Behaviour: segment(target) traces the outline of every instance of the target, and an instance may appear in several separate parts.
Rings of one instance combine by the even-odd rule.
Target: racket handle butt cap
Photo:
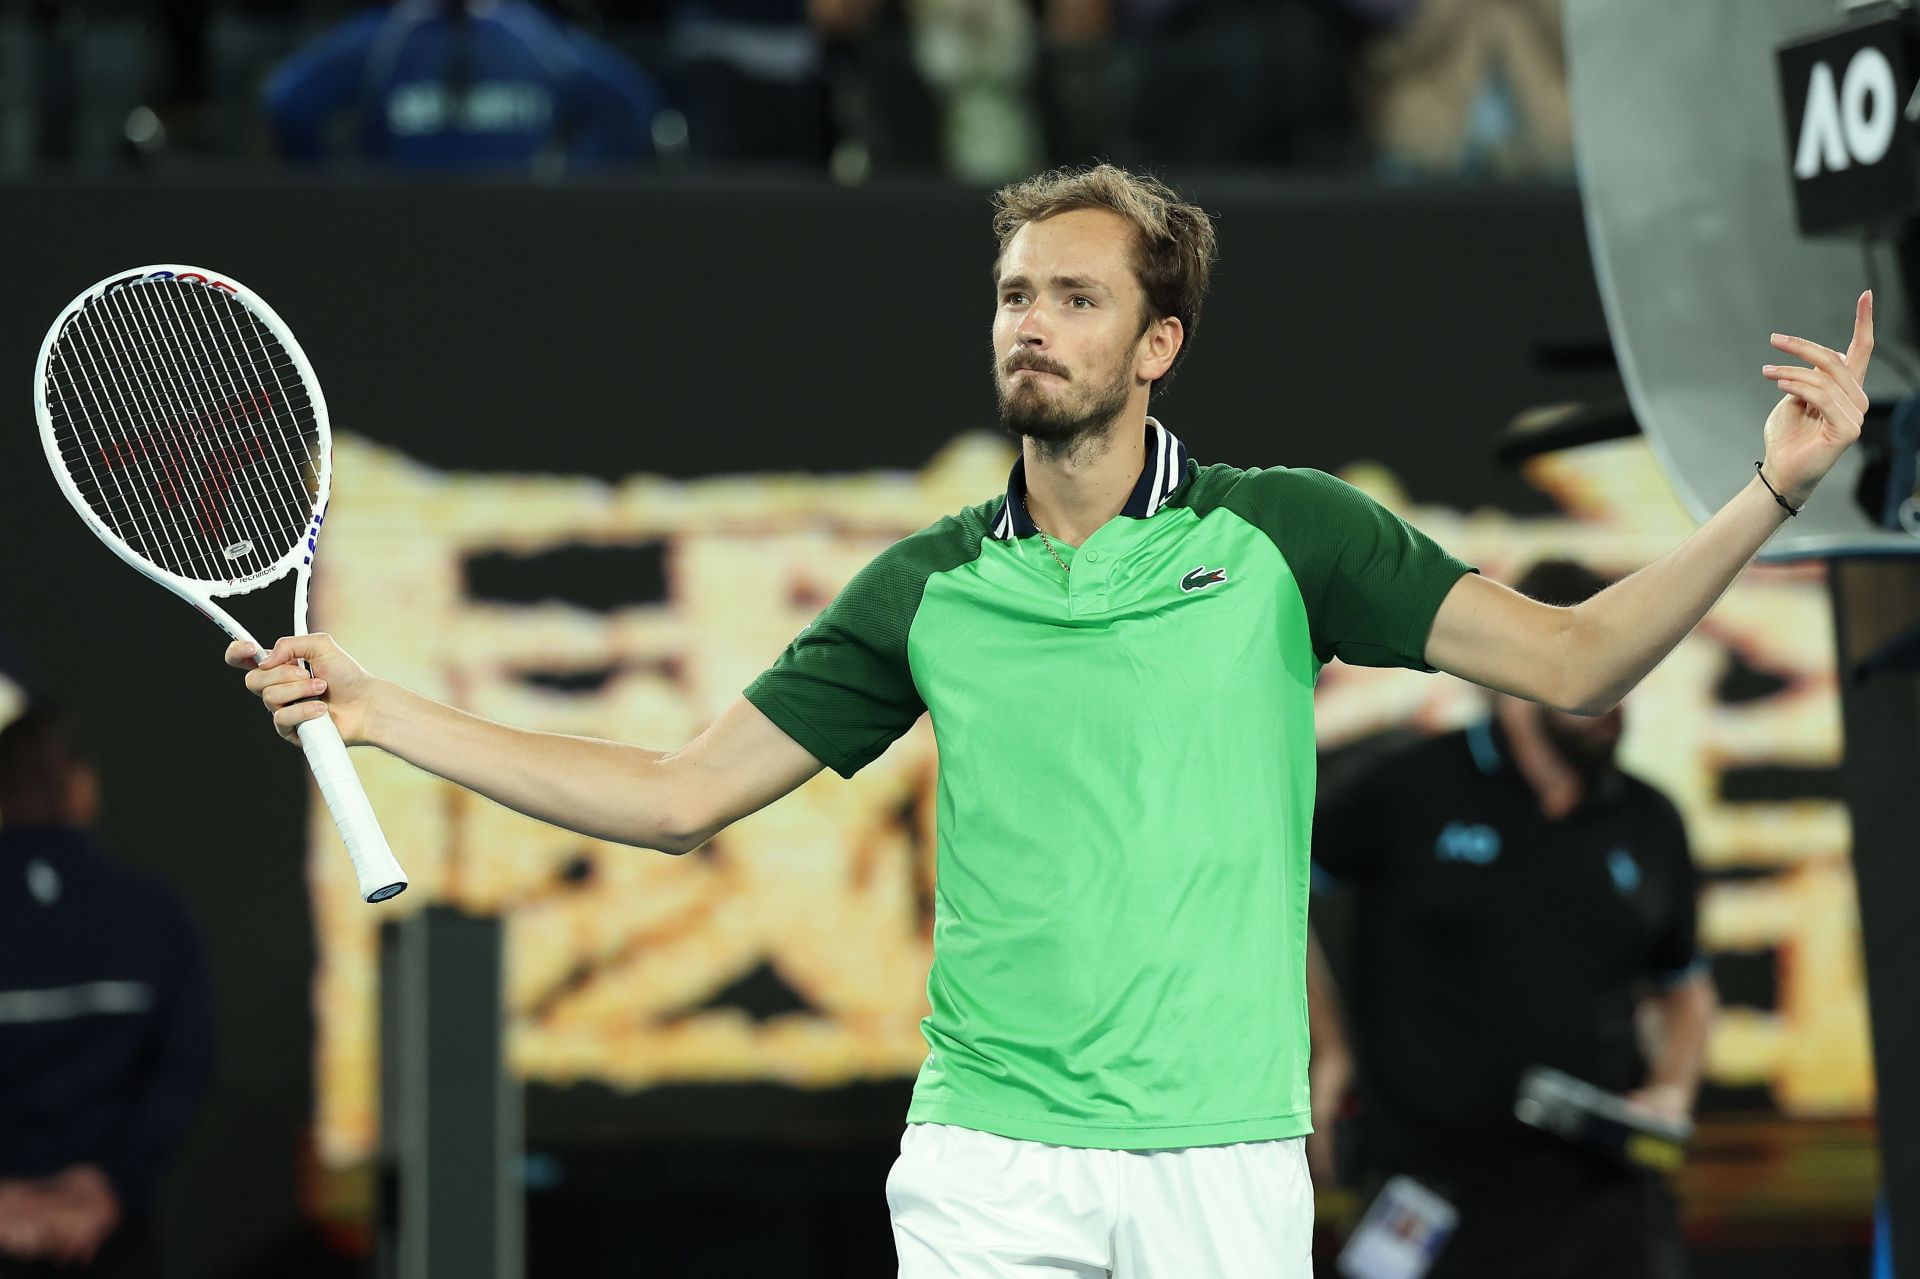
[[[349,757],[344,743],[330,715],[301,722],[297,731],[310,766],[353,863],[362,900],[371,903],[394,897],[408,885],[408,877],[394,858]]]

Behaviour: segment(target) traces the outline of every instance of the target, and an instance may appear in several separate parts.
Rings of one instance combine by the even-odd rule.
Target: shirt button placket
[[[1076,560],[1075,571],[1068,582],[1073,603],[1073,611],[1076,615],[1103,611],[1108,605],[1108,579],[1111,567],[1111,557],[1096,549],[1088,549]]]

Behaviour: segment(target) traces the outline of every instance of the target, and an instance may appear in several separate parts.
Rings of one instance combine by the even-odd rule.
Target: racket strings
[[[86,444],[78,439],[83,428],[99,448],[99,434],[93,423],[107,419],[108,411],[99,388],[97,366],[91,348],[77,344],[65,350],[57,347],[49,357],[46,387],[55,436],[69,475],[89,505],[119,539],[154,562],[160,562],[152,549],[166,544],[155,531],[149,512],[134,503],[116,471],[108,468],[112,488],[100,481]],[[71,373],[70,363],[95,366],[92,375],[85,383]],[[85,413],[75,406],[83,392],[93,412]],[[85,464],[85,479],[73,464],[76,457]]]
[[[201,554],[186,564],[162,554],[171,547],[188,553],[202,549],[187,535],[177,502],[144,502],[140,474],[126,465],[149,452],[149,438],[124,425],[142,420],[147,405],[165,398],[165,379],[125,326],[124,317],[95,305],[77,315],[62,336],[62,349],[88,378],[77,387],[82,404],[94,410],[92,420],[80,418],[92,440],[77,451],[63,450],[64,455],[82,458],[97,490],[106,491],[99,477],[105,472],[122,504],[106,514],[125,517],[111,521],[118,536],[170,570],[204,579],[213,565]],[[164,432],[151,441],[161,453],[156,463],[169,494],[179,474],[178,440]],[[148,535],[143,546],[127,535],[132,524]],[[75,406],[63,398],[63,405],[71,415]]]
[[[181,508],[185,486],[191,483],[194,461],[204,462],[205,451],[184,432],[169,429],[156,431],[148,427],[137,433],[123,433],[117,440],[110,432],[96,442],[102,466],[117,477],[128,473],[129,462],[137,465],[132,474],[141,475],[137,462],[157,452],[158,486],[164,502],[156,509],[163,519],[155,520],[152,503],[136,507],[153,533],[162,522],[174,548],[191,553],[193,577],[221,576],[202,539],[190,537],[192,516]],[[191,420],[175,371],[164,367],[152,342],[144,342],[130,326],[131,316],[120,308],[99,306],[84,311],[79,321],[102,347],[110,346],[126,372],[137,376],[145,404],[130,404],[123,385],[108,384],[109,394],[130,417],[148,406],[163,406],[168,417],[177,423]],[[207,521],[204,510],[199,517],[203,528]],[[96,373],[105,374],[95,359]]]
[[[299,422],[284,415],[297,404],[306,408],[306,383],[293,368],[291,359],[275,360],[274,355],[280,348],[269,332],[235,302],[214,307],[211,288],[194,288],[187,296],[201,325],[188,324],[180,314],[181,332],[195,338],[207,368],[229,374],[243,359],[257,375],[263,370],[272,377],[272,395],[262,376],[259,391],[244,391],[228,380],[225,389],[233,404],[248,402],[259,408],[261,396],[266,396],[267,417],[280,432],[283,442],[298,446],[301,455],[297,464],[286,448],[272,451],[260,460],[271,463],[285,491],[301,493],[302,519],[310,512],[319,469],[304,432],[285,430],[289,424],[297,427]],[[210,357],[207,335],[217,335],[217,345],[224,349],[226,360]],[[185,305],[177,289],[164,294],[170,302]],[[287,384],[289,376],[294,384],[291,392]]]
[[[260,394],[236,394],[233,369],[211,366],[216,379],[210,383],[202,360],[183,350],[179,329],[169,329],[173,342],[143,342],[161,322],[179,323],[177,306],[170,318],[159,315],[153,289],[128,294],[123,305],[103,311],[91,308],[79,324],[101,350],[112,348],[133,376],[115,383],[100,366],[100,351],[93,352],[92,372],[107,383],[104,394],[95,388],[95,407],[134,412],[135,384],[150,404],[163,406],[173,428],[118,437],[109,429],[101,442],[100,459],[124,495],[126,490],[111,464],[157,453],[145,476],[158,476],[165,533],[181,546],[199,553],[193,559],[203,576],[230,577],[233,569],[208,558],[208,542],[225,532],[228,514],[236,514],[265,538],[270,511],[257,484],[242,485],[232,493],[231,474],[237,465],[265,461],[256,432],[250,441],[247,420],[265,421]],[[198,512],[183,508],[182,489],[190,487],[199,504]],[[273,416],[281,423],[302,405],[287,403]],[[150,510],[146,521],[150,535],[161,531]],[[312,457],[302,438],[297,443],[304,458]],[[274,383],[285,386],[285,375],[275,371]],[[248,363],[263,364],[256,349]],[[293,506],[310,507],[306,494]],[[292,514],[304,523],[305,509]],[[183,375],[190,366],[199,376]]]
[[[227,337],[228,351],[232,351],[235,337],[249,342],[249,361],[256,372],[263,369],[270,374],[279,393],[274,403],[291,411],[297,399],[299,407],[307,407],[307,387],[290,357],[275,359],[276,353],[284,357],[284,350],[257,318],[232,304],[221,308],[217,313],[227,322],[220,332]],[[300,447],[302,465],[296,468],[289,452],[274,453],[283,480],[309,491],[317,482],[319,466],[313,450],[318,438],[310,446],[306,430],[284,430],[289,425],[299,427],[298,419],[283,419],[281,410],[277,409],[273,415],[274,426],[282,430],[283,438]],[[209,288],[190,294],[203,318],[214,313],[210,297],[215,296]],[[244,317],[244,327],[238,322]]]
[[[125,466],[116,464],[116,454],[126,451],[125,433],[116,445],[113,430],[101,427],[118,416],[131,421],[134,411],[121,388],[107,378],[97,346],[79,346],[76,352],[78,360],[88,366],[88,379],[75,387],[73,399],[60,395],[60,407],[75,421],[84,424],[93,441],[78,452],[93,482],[91,488],[76,477],[76,485],[98,514],[104,517],[122,541],[163,568],[192,577],[206,577],[206,562],[184,562],[193,545],[170,506],[144,499],[141,482]],[[94,343],[105,343],[105,338],[96,332]],[[50,382],[58,388],[59,378],[50,376]],[[91,408],[91,417],[80,410]],[[110,492],[113,500],[103,501]]]
[[[170,376],[128,328],[125,317],[96,306],[81,315],[75,326],[93,342],[80,348],[95,380],[87,386],[96,409],[113,410],[117,417],[91,424],[92,447],[81,454],[96,477],[104,472],[134,518],[150,538],[150,556],[172,571],[203,579],[222,577],[203,540],[193,536],[190,513],[182,509],[183,496],[192,490],[196,467],[191,441],[162,424],[184,420],[186,414]]]
[[[212,497],[222,503],[230,495],[237,499],[226,510],[202,508],[198,513],[199,533],[209,538],[226,539],[228,513],[236,515],[244,537],[223,542],[222,553],[246,541],[259,548],[285,544],[273,536],[275,521],[255,485],[229,486],[229,474],[253,462],[266,462],[266,452],[246,429],[249,420],[259,418],[263,391],[242,392],[228,375],[240,357],[229,347],[218,359],[209,350],[201,326],[208,318],[204,313],[189,320],[179,309],[179,287],[138,291],[131,300],[142,308],[151,331],[166,334],[168,341],[155,344],[155,352],[165,360],[184,399],[190,394],[198,423],[215,427],[221,434],[210,445],[203,431],[188,436],[207,456],[202,459],[217,486]],[[310,509],[310,499],[297,504]]]
[[[195,517],[201,535],[222,541],[222,554],[232,560],[231,549],[247,542],[255,549],[272,545],[271,529],[274,521],[251,486],[229,486],[229,473],[256,460],[264,461],[256,438],[248,439],[245,422],[258,414],[260,392],[242,396],[228,379],[225,385],[209,385],[208,372],[216,378],[230,366],[210,358],[203,335],[172,306],[177,289],[143,291],[132,299],[142,307],[153,332],[166,333],[168,340],[155,345],[155,352],[166,360],[182,399],[192,397],[188,407],[198,413],[197,423],[212,426],[222,433],[210,444],[204,432],[189,433],[190,442],[202,448],[202,462],[217,485],[210,496],[225,509],[210,509],[204,500]],[[228,541],[227,515],[237,515],[240,535]],[[191,337],[199,347],[198,355],[183,349]],[[158,314],[163,301],[171,315]],[[229,494],[239,499],[226,505]]]
[[[202,284],[172,280],[144,281],[104,296],[75,314],[61,331],[48,360],[47,388],[57,450],[85,502],[116,537],[161,569],[205,582],[232,584],[266,571],[303,538],[317,498],[323,449],[305,378],[287,349],[239,300]]]

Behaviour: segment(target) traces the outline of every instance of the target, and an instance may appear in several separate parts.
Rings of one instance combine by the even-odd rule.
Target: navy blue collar
[[[1532,795],[1534,789],[1519,769],[1511,764],[1507,738],[1496,717],[1490,716],[1469,726],[1465,731],[1466,741],[1475,764],[1481,773],[1490,777],[1508,776]],[[1624,788],[1624,776],[1617,764],[1606,769],[1590,781],[1576,812],[1597,801],[1612,801],[1620,797]]]
[[[1129,518],[1148,519],[1164,507],[1185,481],[1188,452],[1183,443],[1150,415],[1145,421],[1145,464],[1121,514]],[[997,540],[1013,540],[1037,535],[1038,530],[1026,511],[1025,497],[1027,489],[1023,455],[1016,459],[1011,471],[1003,510],[995,520],[989,536]]]
[[[1506,763],[1503,737],[1496,722],[1491,716],[1473,724],[1466,729],[1466,739],[1474,761],[1481,772],[1488,776],[1496,776],[1505,771]]]

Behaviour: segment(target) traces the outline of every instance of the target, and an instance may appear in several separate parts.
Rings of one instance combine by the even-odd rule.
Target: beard
[[[1592,782],[1614,768],[1618,744],[1618,733],[1593,733],[1561,723],[1553,714],[1545,713],[1541,717],[1542,730],[1556,752],[1584,781]]]
[[[1131,389],[1129,371],[1124,365],[1116,369],[1105,383],[1084,392],[1070,379],[1053,395],[1031,380],[1014,385],[1010,380],[1017,369],[1031,368],[1068,377],[1065,369],[1049,360],[1029,358],[1006,368],[996,364],[996,387],[1001,428],[1013,436],[1033,439],[1041,457],[1055,457],[1070,453],[1102,433],[1125,408]]]

